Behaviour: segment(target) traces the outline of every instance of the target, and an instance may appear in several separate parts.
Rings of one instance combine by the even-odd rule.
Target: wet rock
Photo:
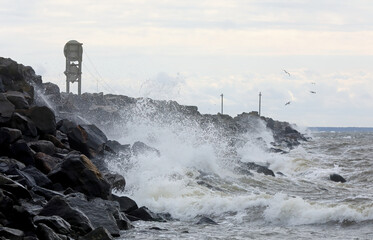
[[[128,213],[128,216],[130,220],[132,220],[131,217],[136,217],[134,218],[135,220],[137,219],[145,221],[155,221],[164,222],[165,220],[159,216],[148,209],[148,208],[144,206]]]
[[[48,177],[36,168],[33,166],[30,165],[25,168],[21,170],[16,170],[18,174],[24,178],[27,186],[28,185],[30,187],[38,186],[46,188],[50,188],[52,185],[52,183]]]
[[[1,93],[0,94],[0,123],[3,123],[9,121],[11,117],[15,110],[15,106],[7,99],[5,94]]]
[[[86,156],[78,154],[79,153],[72,153],[67,155],[63,162],[57,165],[47,176],[55,183],[60,183],[65,189],[69,187],[77,191],[81,192],[85,194],[89,197],[100,197],[107,200],[110,195],[111,191],[110,185],[103,177],[99,171],[96,167]]]
[[[160,156],[160,151],[154,148],[149,146],[142,142],[138,141],[132,145],[132,151],[135,156],[141,154],[147,154],[152,153],[158,155],[156,156]]]
[[[63,119],[59,121],[58,120],[57,126],[56,126],[58,130],[65,134],[66,134],[71,131],[71,129],[78,127],[76,123],[71,121],[67,119]]]
[[[203,216],[198,220],[197,224],[200,225],[205,224],[214,225],[218,225],[215,221],[208,217],[204,216]]]
[[[53,215],[59,216],[68,222],[71,226],[71,228],[79,234],[82,235],[86,234],[93,230],[93,227],[87,216],[79,210],[75,208],[71,207],[71,205],[63,198],[59,196],[55,196],[46,204],[42,210],[39,215],[42,216],[55,216]]]
[[[36,152],[41,152],[50,155],[52,155],[56,153],[56,149],[55,145],[51,142],[46,140],[39,140],[37,141],[30,142],[29,141],[28,146]]]
[[[330,176],[330,180],[334,181],[335,182],[339,182],[343,183],[346,182],[345,177],[344,179],[341,175],[337,174],[331,174]]]
[[[22,133],[24,135],[33,138],[37,136],[37,130],[36,126],[32,120],[25,116],[20,114],[21,113],[14,113],[11,118],[8,124],[8,126],[12,128],[19,129]]]
[[[49,141],[53,143],[55,147],[63,149],[68,149],[68,147],[61,142],[57,137],[49,134],[47,134],[43,136],[43,140],[45,140]],[[57,136],[57,133],[56,134]],[[67,140],[67,137],[66,138]]]
[[[28,165],[34,165],[34,161],[33,154],[31,150],[27,144],[24,140],[19,140],[14,143],[10,145],[10,157],[14,158],[23,163],[27,166]]]
[[[27,109],[29,108],[29,104],[26,98],[25,94],[22,93],[17,91],[9,91],[5,93],[5,94],[7,98],[15,107],[15,109]],[[29,95],[28,98],[30,98]]]
[[[129,144],[123,145],[118,142],[114,140],[109,140],[106,142],[106,146],[105,150],[115,154],[117,154],[121,153],[126,155],[130,155],[131,153],[131,146]]]
[[[103,227],[99,227],[97,228],[81,238],[83,240],[112,240],[113,238],[109,232],[108,230]]]
[[[36,194],[43,197],[47,200],[49,201],[51,199],[56,196],[60,196],[63,197],[64,195],[59,192],[44,188],[36,185],[37,186],[33,186],[31,190]]]
[[[133,224],[132,226],[131,222],[123,212],[119,212],[119,215],[117,216],[115,216],[117,225],[118,226],[120,230],[128,230],[133,228]]]
[[[22,133],[20,130],[12,128],[2,127],[0,129],[0,145],[4,143],[12,143],[21,138],[22,138]]]
[[[41,223],[39,223],[37,228],[36,231],[37,235],[39,239],[50,240],[63,240],[62,238],[58,236],[58,234],[53,231],[50,227],[45,224]]]
[[[101,227],[105,227],[109,231],[112,236],[120,236],[120,230],[117,224],[115,219],[114,214],[119,214],[119,203],[115,202],[98,198],[93,199],[89,202],[84,195],[79,193],[75,194],[71,194],[67,196],[67,200],[69,204],[73,207],[77,208],[81,211],[88,217],[94,228]]]
[[[26,166],[22,163],[14,159],[6,157],[0,157],[0,173],[2,173],[6,174],[11,175],[16,173],[16,169],[21,169],[25,167]]]
[[[5,239],[19,240],[23,240],[24,235],[25,236],[24,232],[18,229],[11,228],[5,227],[1,227],[0,225],[0,236],[7,238]]]
[[[56,131],[56,121],[54,112],[49,108],[45,106],[37,106],[30,108],[27,113],[28,117],[35,123],[36,127],[41,134],[50,134],[55,135]]]
[[[131,212],[139,208],[135,201],[128,197],[124,196],[118,196],[114,194],[112,194],[111,199],[118,202],[120,206],[120,211],[127,213]]]
[[[275,175],[273,171],[268,168],[269,167],[264,166],[251,162],[240,162],[240,165],[242,169],[239,169],[239,171],[244,170],[253,170],[257,172],[258,173],[263,173],[265,175],[269,175],[274,177]]]
[[[57,233],[66,235],[71,233],[72,231],[71,226],[69,223],[59,216],[35,216],[34,219],[33,218],[35,224],[44,224],[50,228]]]
[[[72,129],[67,133],[70,147],[81,152],[89,157],[95,157],[99,154],[104,152],[106,141],[107,143],[107,138],[103,132],[94,125],[79,125]]]
[[[18,199],[31,199],[31,196],[29,192],[25,187],[13,180],[7,177],[2,174],[0,174],[0,188],[11,193],[12,194]]]
[[[123,191],[125,188],[126,183],[125,178],[121,175],[117,173],[112,173],[108,171],[104,171],[103,174],[104,178],[110,183],[112,189],[120,191]]]
[[[56,158],[41,152],[39,152],[34,155],[35,165],[35,167],[45,174],[51,173],[49,172],[60,163],[62,162],[62,159]]]

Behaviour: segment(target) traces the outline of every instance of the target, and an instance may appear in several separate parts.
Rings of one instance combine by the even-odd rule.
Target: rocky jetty
[[[221,131],[222,136],[232,137],[240,133],[250,132],[263,125],[272,131],[274,139],[272,151],[287,152],[281,148],[290,149],[306,138],[289,124],[258,116],[256,113],[244,113],[234,118],[227,115],[204,115],[199,113],[197,107],[180,105],[173,101],[159,101],[108,94],[85,93],[80,96],[72,94],[60,93],[58,86],[52,83],[43,83],[41,76],[36,75],[33,69],[6,58],[0,58],[0,239],[109,239],[120,236],[120,231],[132,228],[131,222],[136,220],[153,221],[167,221],[167,214],[157,214],[145,207],[139,207],[135,201],[125,196],[118,196],[112,193],[112,189],[124,190],[126,182],[124,177],[109,170],[105,163],[105,157],[120,154],[124,157],[150,151],[157,155],[161,154],[158,150],[141,142],[124,145],[108,139],[104,132],[113,131],[113,125],[124,124],[131,120],[141,105],[152,111],[141,112],[154,121],[160,120],[166,124],[187,119],[201,127],[213,126]],[[274,176],[273,172],[265,167],[251,163],[245,163],[243,168]],[[235,139],[232,144],[239,144],[239,140]]]

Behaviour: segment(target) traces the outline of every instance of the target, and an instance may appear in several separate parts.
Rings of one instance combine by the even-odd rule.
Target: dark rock
[[[131,146],[129,144],[123,145],[118,142],[119,141],[112,140],[108,140],[106,143],[106,150],[113,153],[117,154],[121,153],[129,155],[131,152]]]
[[[39,140],[37,141],[30,142],[29,141],[28,146],[36,152],[41,152],[50,155],[52,155],[56,153],[56,149],[55,145],[51,142],[46,140]]]
[[[12,143],[21,138],[22,138],[22,133],[20,130],[12,128],[2,127],[0,129],[0,145],[3,143]]]
[[[7,238],[5,239],[18,240],[23,240],[24,235],[25,236],[24,232],[18,229],[11,228],[5,227],[0,227],[0,236]]]
[[[118,196],[114,194],[112,194],[111,199],[118,202],[120,206],[120,211],[127,213],[131,212],[139,208],[135,201],[128,197],[124,196]]]
[[[125,178],[121,175],[117,173],[112,173],[108,171],[103,171],[105,172],[102,172],[104,177],[110,184],[112,189],[120,191],[123,191],[125,188],[126,183]]]
[[[128,213],[129,216],[132,216],[141,220],[146,221],[155,221],[164,222],[165,220],[163,219],[155,213],[154,213],[147,208],[147,207],[144,206]],[[130,218],[129,218],[130,220],[132,219]]]
[[[330,176],[330,180],[334,181],[335,182],[339,182],[343,183],[346,182],[345,177],[344,179],[341,175],[337,174],[331,174]]]
[[[75,153],[70,153],[72,154],[68,154],[64,161],[55,167],[47,176],[55,183],[60,183],[65,188],[70,187],[75,190],[83,193],[90,197],[100,197],[107,200],[111,193],[110,184],[105,180],[100,172],[96,167],[86,156]]]
[[[54,232],[51,228],[46,225],[42,223],[39,223],[37,228],[36,231],[37,235],[39,239],[48,240],[63,240],[63,239],[59,237],[57,233]]]
[[[116,218],[113,216],[116,215],[119,217],[119,204],[113,201],[105,200],[98,198],[93,199],[89,202],[84,195],[80,193],[75,193],[77,194],[72,194],[68,195],[67,200],[71,206],[77,208],[81,211],[88,217],[94,228],[101,227],[105,227],[109,231],[112,236],[120,236],[120,230],[117,225]]]
[[[87,216],[79,210],[70,206],[70,204],[63,198],[59,196],[55,196],[46,204],[42,210],[39,215],[42,216],[55,216],[53,215],[59,216],[65,220],[70,224],[72,229],[79,234],[82,235],[86,234],[93,230],[93,227]]]
[[[45,174],[49,174],[51,170],[57,166],[57,164],[61,163],[62,161],[62,159],[57,158],[53,157],[41,152],[39,152],[34,155],[35,165],[39,170]]]
[[[12,175],[16,173],[16,169],[21,169],[25,167],[26,166],[22,163],[14,159],[6,157],[0,157],[0,173],[4,173],[10,175],[8,174]]]
[[[9,121],[11,117],[15,110],[15,106],[7,99],[5,94],[1,93],[0,94],[0,123],[3,123]]]
[[[57,126],[56,126],[58,130],[65,134],[68,134],[71,130],[72,129],[77,127],[78,125],[75,123],[67,119],[61,119],[63,120],[58,121]]]
[[[14,113],[11,118],[8,124],[11,128],[19,129],[22,133],[23,135],[31,137],[36,137],[37,135],[37,130],[36,126],[32,120],[27,117],[22,115],[19,113]]]
[[[67,133],[70,147],[81,152],[89,157],[95,157],[104,151],[106,142],[107,142],[107,138],[103,132],[94,125],[79,125],[72,129]]]
[[[29,165],[34,165],[34,161],[33,154],[31,150],[27,144],[24,140],[19,140],[14,143],[10,145],[10,157],[14,158],[25,164],[26,166]]]
[[[71,226],[69,223],[59,216],[35,216],[34,219],[33,218],[35,224],[39,224],[41,223],[46,225],[52,229],[57,233],[67,235],[71,233],[72,231]]]
[[[108,231],[108,230],[103,227],[99,227],[84,236],[80,239],[84,240],[112,240],[113,238]]]
[[[15,107],[15,109],[27,109],[29,108],[29,104],[27,100],[26,99],[25,94],[22,93],[17,91],[9,91],[5,93],[5,94],[7,98]]]
[[[56,191],[55,191],[41,187],[37,186],[33,186],[31,190],[36,194],[43,197],[47,200],[49,200],[53,198],[55,196],[59,196],[63,197],[64,195]]]
[[[132,225],[130,220],[129,220],[125,214],[126,213],[119,212],[119,215],[117,216],[115,216],[117,225],[118,226],[120,230],[128,230],[133,228],[133,225]]]
[[[206,217],[207,216],[202,216],[197,223],[198,225],[205,224],[214,225],[218,225],[215,221],[210,218]]]
[[[22,198],[23,199],[31,199],[31,196],[29,192],[25,187],[18,183],[7,177],[2,174],[0,174],[0,188],[1,188],[11,193],[18,199]]]
[[[43,136],[43,140],[45,140],[49,141],[53,143],[55,147],[63,149],[68,149],[67,146],[66,146],[55,136],[48,134],[47,134]],[[66,138],[67,140],[67,137]]]
[[[54,112],[49,108],[45,106],[41,106],[41,107],[36,106],[31,108],[30,108],[27,114],[30,119],[35,123],[36,127],[40,133],[45,134],[50,134],[55,135],[56,131],[56,121]]]
[[[253,170],[257,172],[258,173],[262,173],[266,175],[275,176],[274,172],[268,168],[269,167],[264,166],[251,162],[240,162],[240,166],[244,169],[240,169],[239,171],[246,170]]]
[[[58,95],[59,97],[60,93],[60,90],[59,86],[55,84],[50,82],[45,82],[47,83],[43,83],[42,86],[44,89],[44,94],[47,95]]]
[[[33,218],[32,213],[28,212],[26,208],[22,206],[14,205],[12,208],[12,216],[10,216],[11,220],[9,226],[12,227],[19,229],[21,229],[26,232],[34,232],[35,230],[35,226],[34,226],[32,218]]]
[[[141,154],[147,154],[152,153],[158,155],[156,156],[160,156],[160,154],[159,150],[156,149],[145,144],[145,143],[138,141],[132,145],[132,151],[135,156]]]
[[[35,186],[40,186],[50,188],[52,185],[52,183],[46,175],[45,175],[36,168],[30,165],[25,168],[21,170],[17,169],[15,169],[16,174],[20,176],[20,177],[17,181],[23,185],[27,186],[31,188]]]

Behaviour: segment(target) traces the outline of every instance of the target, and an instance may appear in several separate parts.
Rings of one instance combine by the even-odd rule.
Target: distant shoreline
[[[373,127],[308,127],[309,130],[316,132],[373,132]]]

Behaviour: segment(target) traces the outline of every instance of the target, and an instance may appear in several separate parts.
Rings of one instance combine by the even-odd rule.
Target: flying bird
[[[283,70],[284,72],[290,76],[292,75],[284,69]]]
[[[316,83],[315,82],[311,82],[311,84],[315,85]]]
[[[288,101],[290,102],[285,103],[285,106],[290,104],[292,102]]]
[[[309,93],[316,94],[316,92],[314,91],[309,91],[311,92]]]

